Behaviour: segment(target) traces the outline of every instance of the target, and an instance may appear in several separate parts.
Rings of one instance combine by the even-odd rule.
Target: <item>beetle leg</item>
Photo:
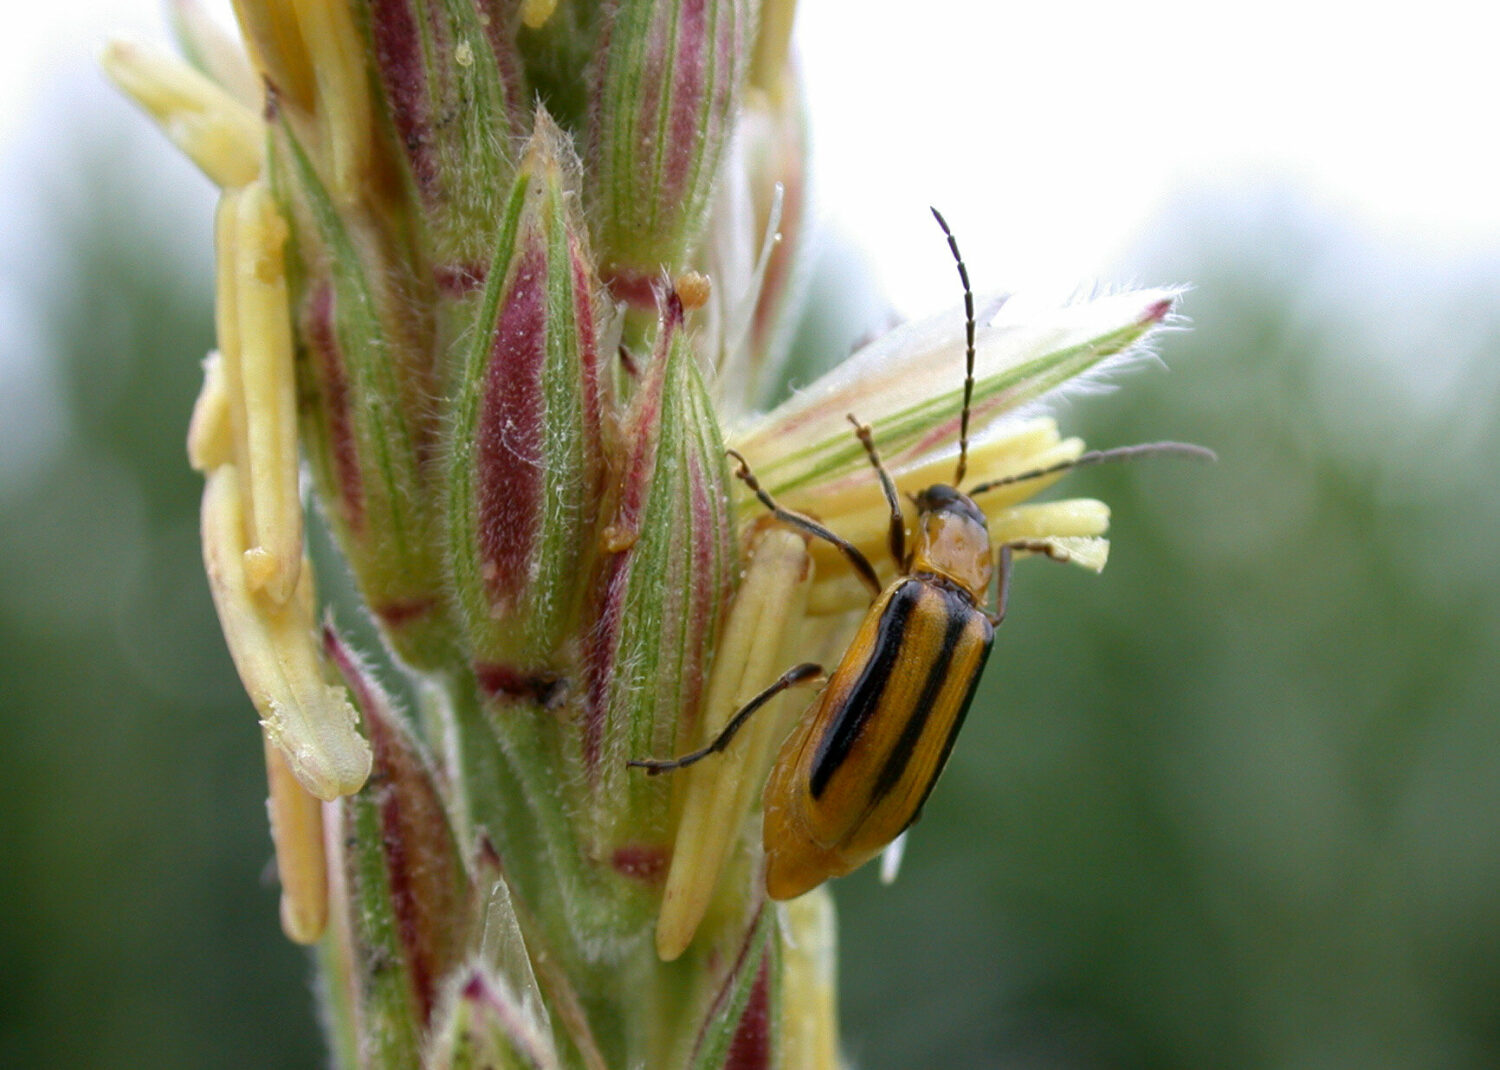
[[[1000,545],[999,558],[996,574],[997,591],[995,614],[986,614],[992,626],[998,628],[1005,618],[1009,593],[1013,550],[1021,550],[1043,554],[1053,561],[1066,562],[1072,559],[1066,551],[1045,540],[1016,540]]]
[[[999,548],[998,565],[996,572],[996,611],[987,615],[992,628],[999,628],[1006,615],[1010,585],[1012,561],[1012,548],[1010,544],[1004,544]]]
[[[649,776],[691,765],[710,755],[724,750],[743,726],[754,713],[781,692],[806,681],[822,676],[823,668],[816,663],[802,663],[789,670],[770,686],[756,696],[733,716],[716,738],[703,747],[674,759],[634,759],[627,761],[627,766],[645,768]]]
[[[891,513],[889,536],[890,548],[897,572],[903,571],[906,563],[904,546],[905,524],[894,481],[882,463],[875,446],[870,425],[862,424],[851,412],[847,417],[854,426],[855,431],[879,477],[880,483]]]
[[[769,493],[763,488],[750,469],[744,457],[732,448],[725,452],[739,464],[735,473],[777,519],[810,535],[827,541],[844,554],[861,579],[877,598],[884,590],[872,564],[858,548],[810,517],[778,505]]]

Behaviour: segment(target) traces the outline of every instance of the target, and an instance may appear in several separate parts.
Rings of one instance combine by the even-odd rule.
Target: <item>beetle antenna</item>
[[[966,325],[966,371],[960,432],[960,449],[954,485],[959,486],[966,475],[968,434],[970,415],[970,408],[974,382],[975,352],[975,323],[974,300],[967,269],[954,236],[946,220],[936,207],[930,207],[931,212],[945,235],[962,283],[964,294]]]
[[[1208,448],[1188,443],[1164,441],[1087,452],[1074,459],[1000,478],[977,485],[966,493],[971,497],[1000,487],[1028,481],[1048,475],[1097,464],[1130,460],[1151,455],[1175,455],[1216,462],[1218,456]]]

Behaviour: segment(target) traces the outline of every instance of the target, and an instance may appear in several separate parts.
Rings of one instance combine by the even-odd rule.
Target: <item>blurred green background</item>
[[[1099,447],[1170,436],[1209,444],[1223,456],[1215,468],[1160,461],[1078,474],[1068,488],[1114,506],[1115,557],[1102,577],[1034,564],[1020,569],[1008,620],[962,743],[912,840],[900,882],[883,889],[870,869],[839,883],[845,1046],[860,1067],[1486,1067],[1500,1065],[1500,577],[1493,535],[1500,527],[1500,257],[1430,260],[1360,234],[1290,190],[1227,188],[1180,197],[1119,277],[1195,284],[1182,306],[1195,328],[1162,339],[1164,361],[1125,376],[1117,393],[1068,402],[1063,423]],[[195,545],[198,477],[187,470],[181,440],[211,334],[208,190],[162,143],[120,139],[58,117],[4,162],[11,225],[0,259],[0,322],[9,348],[0,413],[0,845],[0,1064],[9,1067],[301,1067],[321,1064],[307,956],[281,939],[268,869],[259,733],[222,647]],[[857,260],[836,246],[825,256],[805,337],[820,353],[840,353],[870,314],[839,295],[860,282]]]

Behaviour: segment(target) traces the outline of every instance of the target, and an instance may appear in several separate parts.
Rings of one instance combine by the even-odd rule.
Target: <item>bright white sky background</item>
[[[951,266],[925,209],[937,203],[955,224],[979,288],[1014,288],[1029,282],[1070,284],[1103,276],[1169,197],[1206,182],[1222,187],[1267,180],[1298,186],[1325,209],[1424,260],[1500,247],[1500,67],[1496,14],[1472,0],[1431,0],[1419,6],[1272,0],[1236,5],[1170,0],[1155,3],[802,0],[798,30],[815,127],[817,188],[824,220],[860,242],[898,312],[915,315],[956,301]],[[111,27],[165,39],[159,0],[69,0],[63,3],[7,2],[6,32],[0,42],[0,187],[18,178],[3,157],[45,135],[27,122],[41,93],[56,98],[70,76],[96,99],[106,92],[87,64]],[[0,354],[0,372],[10,375],[18,353]],[[8,210],[0,195],[0,228]]]

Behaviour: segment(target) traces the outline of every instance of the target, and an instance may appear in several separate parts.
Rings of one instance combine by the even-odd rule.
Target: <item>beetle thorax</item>
[[[985,516],[971,500],[953,488],[939,484],[922,491],[915,497],[919,512],[916,532],[907,572],[916,577],[930,576],[948,582],[965,591],[977,606],[985,600],[992,572],[991,547]]]

